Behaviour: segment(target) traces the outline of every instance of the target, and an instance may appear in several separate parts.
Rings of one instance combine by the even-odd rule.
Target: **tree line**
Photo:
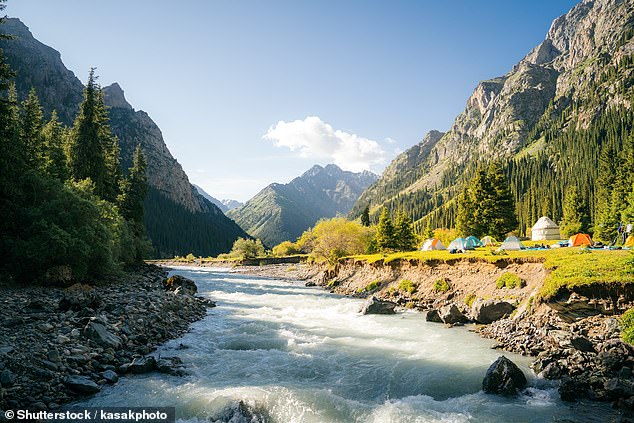
[[[143,224],[143,201],[147,192],[146,163],[141,148],[137,146],[132,165],[125,175],[121,171],[119,145],[109,128],[107,111],[101,88],[96,82],[94,70],[90,72],[80,109],[71,128],[66,128],[59,121],[54,111],[46,122],[35,90],[31,90],[25,100],[19,103],[15,87],[11,82],[14,75],[0,50],[0,191],[0,274],[20,282],[43,281],[66,282],[87,280],[117,271],[126,265],[138,263],[151,247],[145,236]]]

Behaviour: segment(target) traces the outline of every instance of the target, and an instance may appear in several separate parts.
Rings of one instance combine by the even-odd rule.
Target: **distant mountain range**
[[[145,204],[145,224],[148,236],[152,240],[157,256],[171,256],[192,253],[206,256],[228,251],[236,238],[246,235],[239,226],[225,216],[220,209],[202,196],[190,183],[180,164],[173,158],[164,141],[160,129],[144,111],[137,111],[126,101],[123,90],[116,83],[104,88],[105,102],[109,106],[110,124],[114,134],[118,137],[121,150],[122,167],[125,171],[131,165],[134,148],[139,143],[148,161],[148,178],[150,189]],[[83,83],[62,63],[60,53],[36,40],[28,29],[19,19],[10,18],[0,27],[0,31],[15,36],[10,40],[0,40],[0,46],[3,50],[9,64],[16,73],[15,84],[21,101],[31,88],[35,89],[48,119],[52,110],[56,110],[64,124],[71,126],[83,96]]]
[[[244,204],[236,200],[228,199],[219,200],[209,194],[201,187],[195,184],[192,184],[196,189],[200,195],[201,195],[219,208],[225,213],[235,208],[241,207]]]
[[[272,247],[287,239],[293,241],[320,219],[333,217],[337,215],[347,215],[359,196],[367,187],[376,181],[377,175],[366,171],[359,173],[344,171],[334,164],[330,164],[324,167],[316,165],[287,184],[270,184],[241,207],[229,211],[227,215],[252,236],[261,239],[267,246]]]

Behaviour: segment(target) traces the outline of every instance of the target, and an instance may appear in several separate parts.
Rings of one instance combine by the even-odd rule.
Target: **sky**
[[[102,87],[118,81],[134,109],[146,111],[158,125],[173,156],[180,162],[190,179],[214,197],[246,201],[271,182],[286,183],[316,164],[334,163],[350,171],[370,170],[379,174],[396,155],[420,141],[430,129],[447,131],[479,81],[503,75],[544,38],[553,19],[567,12],[577,2],[568,0],[501,1],[487,0],[419,1],[357,0],[244,0],[169,0],[8,0],[6,14],[20,18],[40,41],[60,51],[65,65],[85,83],[90,68],[95,66]]]

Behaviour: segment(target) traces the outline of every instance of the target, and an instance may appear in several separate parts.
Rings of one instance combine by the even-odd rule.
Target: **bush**
[[[517,288],[521,288],[525,286],[526,282],[518,276],[510,272],[506,272],[501,275],[496,281],[496,288],[500,289],[505,287],[509,289]]]
[[[405,292],[411,295],[412,294],[416,291],[416,288],[412,281],[405,279],[404,279],[399,283],[398,288],[399,291]]]
[[[265,252],[264,247],[260,239],[255,240],[251,239],[239,238],[234,242],[231,252],[228,254],[232,257],[244,259],[249,259],[258,257],[263,256]]]
[[[366,288],[361,288],[357,291],[360,292],[371,292],[377,289],[378,288],[380,288],[381,282],[382,281],[376,280],[374,280],[364,287]]]
[[[329,263],[333,264],[340,258],[345,256],[366,253],[371,240],[374,235],[373,229],[365,227],[358,222],[353,221],[349,221],[344,218],[332,218],[334,219],[322,220],[311,230],[304,232],[297,242],[298,247],[305,252],[310,252],[312,259],[326,259]]]
[[[444,279],[439,279],[435,281],[434,286],[434,292],[438,293],[440,292],[444,293],[448,291],[451,288],[448,280]]]
[[[622,315],[621,320],[620,318],[622,337],[623,341],[634,345],[634,307]]]
[[[293,255],[300,253],[300,251],[297,245],[289,241],[284,241],[272,248],[272,254],[276,257],[283,257]]]
[[[464,302],[468,307],[471,307],[476,298],[476,296],[474,293],[470,293],[465,297]]]

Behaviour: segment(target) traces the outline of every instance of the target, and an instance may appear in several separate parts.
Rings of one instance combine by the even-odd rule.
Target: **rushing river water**
[[[228,421],[240,400],[272,422],[507,422],[604,422],[610,410],[589,404],[569,405],[558,400],[557,390],[543,381],[536,380],[528,367],[530,359],[506,353],[529,377],[529,389],[517,398],[507,398],[481,393],[481,382],[487,368],[502,353],[491,349],[492,342],[480,338],[463,327],[448,329],[439,324],[427,323],[421,313],[409,312],[388,316],[358,314],[361,300],[334,295],[317,288],[306,288],[302,284],[247,276],[220,270],[180,269],[172,272],[194,279],[199,287],[199,294],[217,300],[218,308],[210,309],[207,317],[193,325],[190,333],[161,347],[158,352],[164,356],[178,355],[185,363],[191,376],[182,377],[154,374],[126,377],[89,400],[76,405],[89,406],[176,406],[178,419],[185,421]]]

